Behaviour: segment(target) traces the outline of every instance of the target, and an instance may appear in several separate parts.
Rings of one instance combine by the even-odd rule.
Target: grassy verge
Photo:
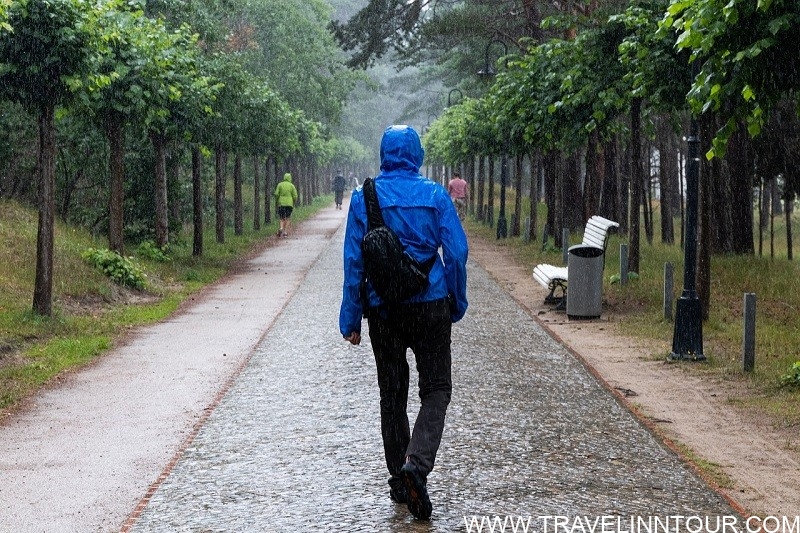
[[[204,234],[204,253],[202,257],[192,257],[190,236],[178,236],[167,250],[168,260],[151,259],[147,254],[137,255],[136,250],[126,251],[147,276],[146,290],[138,291],[120,288],[82,259],[81,254],[88,248],[106,248],[107,242],[78,228],[57,224],[54,260],[54,312],[52,317],[37,316],[31,311],[34,278],[37,217],[36,212],[9,201],[0,201],[0,315],[0,410],[8,409],[59,374],[89,363],[107,351],[131,328],[155,322],[167,317],[190,295],[222,277],[241,259],[268,245],[277,228],[277,220],[255,232],[249,225],[241,236],[233,235],[232,227],[226,230],[225,243],[217,243],[213,229]],[[301,222],[332,202],[332,197],[326,196],[315,200],[311,206],[299,207],[293,212],[293,224]]]
[[[727,383],[738,393],[731,402],[766,417],[778,427],[797,427],[800,423],[800,386],[784,386],[780,380],[800,358],[800,322],[797,311],[800,307],[800,264],[786,259],[785,243],[779,244],[781,237],[776,237],[776,257],[746,256],[712,256],[712,281],[710,317],[703,325],[704,354],[708,361],[679,363],[688,371]],[[613,235],[607,248],[603,291],[605,308],[613,311],[620,333],[653,341],[654,346],[664,347],[652,357],[666,358],[671,348],[675,324],[663,317],[663,283],[664,263],[673,263],[675,292],[672,297],[673,308],[683,286],[682,274],[683,252],[680,246],[661,244],[657,236],[650,245],[642,235],[639,278],[624,285],[610,282],[610,278],[619,274],[620,242],[627,242],[626,236]],[[525,244],[519,237],[496,241],[496,230],[471,219],[467,221],[468,231],[473,235],[494,241],[496,245],[507,248],[520,264],[532,269],[538,263],[562,264],[562,251],[551,246],[543,247],[541,240]],[[743,293],[755,293],[757,298],[756,337],[756,363],[754,372],[747,373],[742,370],[743,320]],[[538,216],[539,221],[545,220],[543,207]],[[574,235],[571,240],[579,243],[581,235]]]

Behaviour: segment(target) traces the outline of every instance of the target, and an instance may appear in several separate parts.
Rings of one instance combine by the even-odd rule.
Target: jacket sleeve
[[[366,230],[365,220],[357,215],[363,204],[361,192],[354,193],[349,209],[344,241],[344,271],[343,292],[339,318],[340,331],[343,336],[347,336],[354,332],[361,332],[361,326],[363,310],[360,295],[360,287],[363,274],[363,262],[360,245]]]
[[[440,201],[440,234],[442,242],[443,260],[445,268],[445,278],[449,297],[451,298],[451,322],[457,322],[465,315],[468,305],[466,288],[467,282],[466,264],[468,257],[468,244],[466,236],[453,204],[449,197],[445,197],[444,201]]]

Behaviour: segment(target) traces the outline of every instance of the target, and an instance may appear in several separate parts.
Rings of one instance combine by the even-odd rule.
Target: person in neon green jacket
[[[297,190],[293,183],[291,174],[287,172],[284,175],[283,180],[277,186],[274,195],[276,199],[277,211],[280,221],[280,228],[277,235],[287,237],[290,229],[291,217],[294,205],[298,198]]]

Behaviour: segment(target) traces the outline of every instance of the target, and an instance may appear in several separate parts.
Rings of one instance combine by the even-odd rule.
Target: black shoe
[[[426,520],[430,519],[432,512],[432,505],[427,492],[426,481],[417,468],[411,461],[405,463],[401,470],[400,474],[405,486],[408,498],[407,504],[410,512],[417,518],[422,520]]]
[[[408,498],[406,490],[404,486],[401,486],[396,488],[390,488],[389,496],[392,501],[399,504],[408,504]]]

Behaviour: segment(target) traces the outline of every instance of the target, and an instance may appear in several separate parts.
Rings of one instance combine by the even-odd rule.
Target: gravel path
[[[367,334],[362,346],[352,347],[338,335],[337,318],[341,287],[342,212],[328,208],[226,282],[215,287],[173,319],[141,331],[96,364],[37,396],[34,405],[1,427],[0,531],[363,531],[466,531],[489,517],[533,518],[530,531],[547,529],[542,515],[594,519],[601,516],[732,516],[735,512],[626,411],[565,348],[556,342],[474,262],[469,267],[470,310],[454,328],[454,392],[437,465],[428,482],[435,510],[431,523],[416,523],[404,507],[389,502],[380,438],[377,383]],[[413,395],[408,410],[413,415],[419,406]]]

